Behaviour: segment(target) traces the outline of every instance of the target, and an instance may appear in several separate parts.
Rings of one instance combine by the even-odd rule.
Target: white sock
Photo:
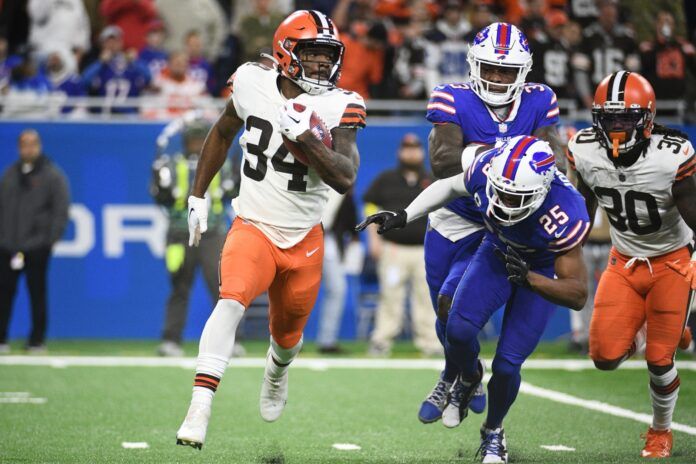
[[[232,356],[237,328],[244,314],[245,309],[241,303],[230,299],[220,299],[206,323],[201,336],[196,366],[196,375],[193,388],[192,403],[197,403],[210,406],[218,385]]]
[[[656,375],[649,371],[650,379],[650,393],[652,401],[653,417],[652,428],[656,430],[665,430],[671,427],[672,418],[678,395],[680,380],[675,365],[668,372],[662,375]]]
[[[272,378],[278,378],[285,374],[290,364],[301,350],[303,343],[302,337],[299,342],[293,347],[286,349],[276,343],[272,336],[270,338],[270,349],[271,359],[268,360],[266,364],[266,374]]]

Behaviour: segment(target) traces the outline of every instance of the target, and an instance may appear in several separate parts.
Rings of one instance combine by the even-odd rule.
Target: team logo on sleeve
[[[529,161],[531,167],[536,173],[541,174],[545,172],[551,168],[555,164],[555,160],[554,155],[546,152],[541,151],[534,153],[532,157]]]

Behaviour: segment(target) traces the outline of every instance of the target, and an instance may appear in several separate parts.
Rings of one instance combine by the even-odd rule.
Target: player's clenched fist
[[[395,212],[389,211],[381,211],[375,214],[369,216],[362,222],[356,226],[356,231],[362,231],[370,224],[374,223],[379,225],[378,232],[379,234],[383,234],[388,231],[394,229],[399,229],[405,227],[407,223],[407,214],[405,210],[400,210]]]
[[[297,139],[301,134],[310,129],[310,120],[312,111],[302,104],[294,102],[294,100],[288,100],[284,106],[280,109],[279,120],[280,130],[283,135],[292,141],[297,141]]]
[[[686,263],[679,263],[679,260],[672,262],[667,262],[666,265],[673,270],[685,277],[685,281],[689,283],[691,290],[696,290],[696,260],[693,259]]]
[[[207,232],[207,221],[208,215],[207,202],[205,198],[199,198],[192,195],[188,197],[188,217],[189,239],[189,246],[198,246],[200,242],[201,234]]]

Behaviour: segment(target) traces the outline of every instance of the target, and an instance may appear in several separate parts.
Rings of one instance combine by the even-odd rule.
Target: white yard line
[[[195,368],[195,358],[174,358],[127,356],[116,357],[110,356],[26,356],[10,355],[0,357],[0,365],[17,366],[46,366],[60,368],[76,366],[97,367],[178,367],[190,369]],[[357,369],[400,369],[415,370],[428,369],[439,370],[443,368],[443,361],[432,359],[381,359],[359,358],[304,358],[300,357],[292,363],[294,368],[306,368],[319,371],[334,368]],[[576,371],[596,369],[591,360],[560,359],[532,359],[525,362],[523,369],[558,370]],[[265,358],[257,357],[231,359],[230,367],[258,368],[265,366]],[[645,369],[645,361],[630,360],[622,364],[621,369]],[[682,370],[696,371],[696,361],[676,361],[677,368]],[[490,365],[492,361],[487,358],[486,362]]]
[[[87,356],[0,356],[0,366],[44,366],[62,368],[74,366],[107,367],[177,367],[191,369],[195,368],[195,358],[129,357]],[[319,371],[335,368],[352,369],[375,369],[440,370],[443,366],[443,360],[334,358],[300,358],[293,362],[293,368],[304,368]],[[535,386],[523,381],[519,392],[542,398],[648,424],[652,424],[652,416],[636,412],[594,400],[587,400],[560,392]],[[526,361],[523,369],[562,370],[574,371],[594,369],[593,363],[589,360],[538,359]],[[265,366],[265,358],[236,358],[231,361],[231,367],[261,368]],[[673,423],[672,429],[696,436],[696,427],[677,423]],[[631,360],[622,364],[621,369],[645,369],[645,362],[636,360]],[[677,369],[696,371],[696,361],[676,361]],[[43,401],[45,398],[8,397],[0,398],[6,402],[17,402],[22,399]],[[23,392],[8,393],[8,395],[22,395]],[[486,360],[489,365],[492,361]]]
[[[652,424],[652,415],[639,413],[603,402],[592,400],[587,400],[557,391],[539,387],[530,384],[522,381],[519,392],[564,404],[576,406],[614,416],[629,419],[646,424]],[[688,425],[672,422],[672,429],[692,435],[696,436],[696,428]]]

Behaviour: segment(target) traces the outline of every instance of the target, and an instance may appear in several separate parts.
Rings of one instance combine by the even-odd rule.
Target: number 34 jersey
[[[330,187],[324,183],[315,170],[295,160],[283,144],[278,121],[280,111],[287,101],[278,88],[277,81],[279,75],[277,71],[257,63],[250,62],[239,67],[231,79],[232,89],[231,98],[238,116],[244,121],[244,130],[239,140],[243,153],[242,177],[239,196],[232,201],[236,213],[259,228],[277,246],[284,249],[294,246],[319,222],[328,199]],[[336,88],[320,95],[301,94],[293,100],[316,112],[330,130],[336,128],[361,128],[365,126],[365,107],[362,97],[356,93]]]
[[[596,195],[599,205],[606,211],[611,225],[610,232],[613,245],[622,254],[633,257],[654,257],[679,249],[692,241],[693,233],[682,218],[676,206],[672,193],[672,187],[675,182],[693,175],[696,170],[696,159],[694,149],[689,141],[673,135],[652,134],[647,150],[629,167],[617,166],[609,159],[606,149],[599,144],[598,136],[591,127],[578,132],[568,144],[570,164],[579,174],[584,182]]]

